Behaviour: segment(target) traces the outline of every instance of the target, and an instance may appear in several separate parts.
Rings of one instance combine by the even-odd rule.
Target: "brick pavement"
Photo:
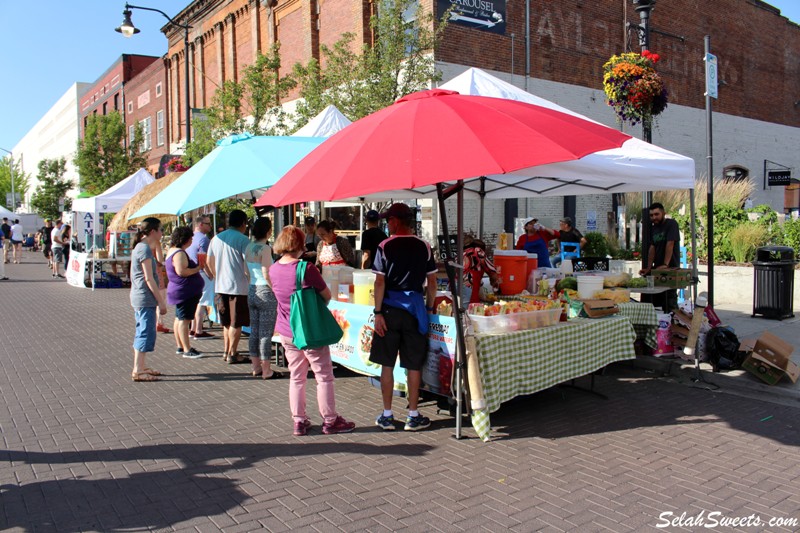
[[[130,382],[133,321],[126,290],[79,290],[51,279],[39,259],[6,268],[12,281],[0,283],[4,319],[0,320],[0,428],[3,442],[0,454],[0,529],[16,531],[104,531],[127,530],[198,531],[310,531],[459,531],[464,529],[495,531],[628,531],[654,528],[662,511],[693,516],[702,510],[736,516],[800,518],[800,464],[796,458],[800,437],[797,408],[695,389],[657,378],[643,370],[620,364],[596,381],[607,400],[573,389],[554,389],[507,404],[492,418],[499,437],[485,445],[469,429],[465,440],[452,439],[454,422],[428,404],[421,409],[435,421],[428,432],[382,434],[372,424],[379,407],[379,393],[360,377],[339,371],[336,384],[339,411],[359,424],[355,434],[325,437],[319,430],[319,415],[312,416],[316,428],[308,438],[292,438],[285,380],[265,382],[248,377],[248,365],[223,365],[220,340],[195,343],[210,356],[196,361],[175,357],[172,336],[161,335],[149,364],[169,375],[160,383]],[[761,527],[772,531],[799,529],[794,527]]]

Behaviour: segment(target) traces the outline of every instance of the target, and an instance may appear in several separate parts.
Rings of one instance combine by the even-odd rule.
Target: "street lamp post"
[[[0,147],[0,150],[9,154],[10,158],[9,169],[11,185],[12,204],[11,208],[12,212],[16,212],[16,199],[14,177],[14,164],[13,155],[12,151],[5,149]]]
[[[653,199],[653,195],[652,191],[647,191],[642,193],[642,207],[641,216],[642,226],[641,245],[642,265],[644,269],[649,269],[652,265],[649,264],[649,248],[651,244],[651,230],[649,220],[649,207],[652,203]],[[656,0],[632,0],[636,10],[640,16],[640,24],[634,27],[638,34],[640,47],[642,51],[649,50],[650,42],[650,28],[649,24],[651,11],[654,7]],[[652,143],[652,126],[649,119],[642,120],[642,137],[645,142]]]
[[[131,20],[131,9],[137,9],[156,12],[161,14],[174,25],[184,29],[184,40],[185,56],[184,60],[185,66],[185,99],[186,145],[191,141],[191,132],[190,115],[191,109],[189,100],[190,96],[189,69],[189,33],[190,25],[178,23],[164,12],[158,9],[133,5],[125,3],[124,18],[122,24],[114,30],[126,37],[130,37],[141,31],[134,26]]]

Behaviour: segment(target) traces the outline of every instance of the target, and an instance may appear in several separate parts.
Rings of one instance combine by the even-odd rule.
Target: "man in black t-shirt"
[[[41,239],[42,239],[43,251],[44,256],[50,261],[51,259],[51,253],[52,237],[51,235],[53,227],[51,219],[47,219],[44,226],[40,229]]]
[[[378,226],[380,219],[380,214],[374,210],[369,210],[365,217],[367,228],[361,235],[361,248],[362,252],[361,269],[371,269],[372,267],[376,252],[379,244],[388,238],[386,234]]]
[[[374,290],[374,330],[369,360],[382,366],[381,375],[381,390],[384,410],[375,423],[383,430],[395,430],[392,406],[394,384],[393,372],[399,351],[400,367],[407,369],[407,386],[409,413],[404,427],[405,431],[417,431],[430,427],[430,419],[418,413],[419,388],[421,384],[421,371],[427,357],[428,314],[433,312],[436,293],[436,264],[429,244],[413,234],[413,217],[410,207],[401,203],[396,203],[380,216],[386,218],[391,237],[379,244],[373,263],[373,271],[376,275]]]
[[[680,264],[680,252],[679,247],[680,235],[679,226],[675,220],[666,218],[664,207],[661,203],[653,203],[649,208],[651,224],[651,243],[648,253],[648,268],[640,270],[640,275],[646,276],[651,274],[652,269],[678,268]],[[677,308],[677,289],[670,289],[660,294],[655,295],[651,298],[642,298],[642,301],[650,301],[656,305],[660,304],[665,312]]]
[[[558,248],[555,258],[551,258],[551,263],[553,267],[559,266],[562,260],[561,251],[561,243],[577,243],[581,250],[586,246],[587,241],[580,231],[574,228],[571,217],[565,217],[559,220],[560,227],[558,234]]]
[[[10,238],[11,238],[11,227],[8,222],[8,217],[3,217],[2,221],[2,225],[0,225],[0,230],[4,235],[3,258],[4,263],[9,263],[8,256],[8,251],[12,246]]]

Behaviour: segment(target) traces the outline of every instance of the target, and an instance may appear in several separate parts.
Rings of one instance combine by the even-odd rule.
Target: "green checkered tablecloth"
[[[649,303],[640,303],[632,302],[619,304],[618,303],[619,315],[624,316],[629,318],[633,326],[638,338],[643,339],[646,345],[653,349],[657,348],[657,340],[656,335],[658,327],[658,320],[656,311],[653,305]]]
[[[484,395],[489,413],[496,411],[502,403],[520,395],[531,394],[572,379],[589,374],[613,362],[635,358],[634,347],[635,334],[629,318],[613,316],[600,319],[577,319],[555,326],[511,333],[475,335],[478,350]]]

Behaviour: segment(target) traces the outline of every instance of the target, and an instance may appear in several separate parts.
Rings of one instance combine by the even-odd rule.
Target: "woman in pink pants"
[[[278,303],[278,311],[275,329],[281,338],[290,372],[289,401],[294,423],[294,436],[305,436],[312,425],[306,414],[305,387],[309,368],[314,372],[317,383],[317,394],[320,413],[323,419],[322,432],[326,434],[348,433],[353,431],[355,423],[346,420],[336,412],[334,393],[334,379],[329,346],[309,348],[302,350],[292,344],[293,336],[289,322],[291,294],[296,290],[296,269],[305,250],[305,233],[295,226],[285,226],[277,238],[273,250],[282,257],[269,268],[269,276],[272,282],[272,288]],[[330,301],[331,293],[314,264],[308,264],[302,287],[312,287],[317,290],[326,302]]]

